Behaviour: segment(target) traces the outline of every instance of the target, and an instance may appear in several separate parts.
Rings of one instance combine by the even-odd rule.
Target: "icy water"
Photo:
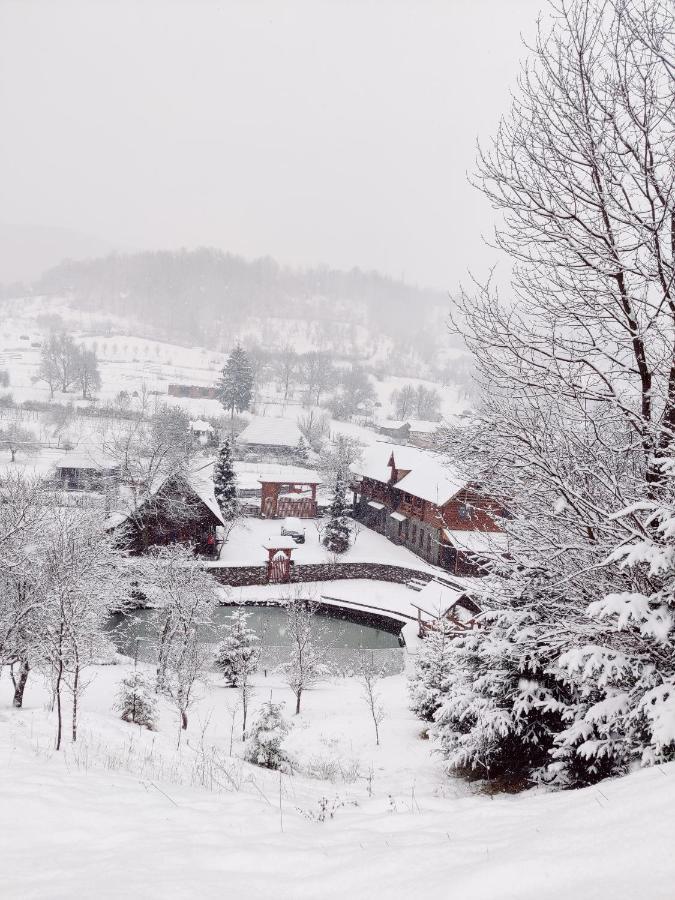
[[[386,631],[364,624],[316,613],[313,623],[315,641],[329,651],[390,650],[401,650],[397,636]],[[156,629],[153,624],[155,614],[154,610],[137,610],[125,616],[113,616],[106,627],[119,652],[132,657],[137,654],[139,660],[150,661],[155,659]],[[248,624],[259,636],[262,649],[282,648],[290,646],[290,640],[286,630],[286,615],[283,609],[271,606],[246,606],[244,611],[249,615]],[[225,605],[214,608],[213,625],[203,627],[203,638],[206,643],[218,643],[221,639],[221,632],[233,611],[243,607],[232,605]]]

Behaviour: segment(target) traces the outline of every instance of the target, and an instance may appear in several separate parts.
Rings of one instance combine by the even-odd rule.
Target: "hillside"
[[[214,349],[227,349],[235,336],[248,336],[268,345],[303,342],[352,355],[371,357],[376,351],[414,348],[421,358],[437,351],[441,339],[446,346],[449,340],[443,324],[447,316],[448,298],[441,292],[423,289],[374,273],[353,269],[347,272],[321,268],[302,270],[282,267],[269,257],[250,261],[211,248],[192,250],[152,252],[109,256],[83,261],[65,261],[46,272],[34,287],[35,293],[68,298],[75,307],[97,313],[133,317],[154,327],[157,337],[204,345]]]

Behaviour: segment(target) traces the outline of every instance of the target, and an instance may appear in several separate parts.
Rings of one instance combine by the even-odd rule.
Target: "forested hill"
[[[420,289],[381,275],[358,270],[342,271],[320,268],[302,270],[282,267],[270,258],[251,260],[207,248],[190,251],[169,251],[114,255],[83,261],[66,261],[46,272],[35,287],[40,293],[67,296],[76,307],[98,312],[133,317],[161,329],[168,336],[180,335],[211,346],[226,345],[229,337],[245,328],[247,320],[293,319],[330,329],[361,326],[371,335],[381,335],[398,345],[403,342],[431,340],[447,313],[448,299],[442,292]]]

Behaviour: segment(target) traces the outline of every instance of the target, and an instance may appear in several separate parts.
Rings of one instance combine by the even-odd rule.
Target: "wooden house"
[[[63,489],[73,491],[102,491],[108,489],[116,480],[119,473],[119,464],[115,460],[105,457],[99,453],[84,451],[73,451],[66,454],[55,463],[55,477]]]
[[[175,543],[192,544],[198,554],[212,558],[217,558],[222,542],[217,529],[225,523],[213,493],[213,484],[207,469],[181,473],[173,473],[163,478],[159,477],[145,496],[136,499],[128,488],[119,509],[110,516],[105,524],[106,530],[119,534],[121,543],[133,553],[143,553],[153,546],[163,546]]]
[[[305,445],[302,434],[296,423],[288,419],[272,417],[254,417],[237,437],[237,445],[240,452],[248,459],[253,459],[266,462],[279,462],[300,461],[301,447]]]
[[[476,486],[468,483],[447,467],[436,454],[410,447],[382,443],[366,449],[361,461],[351,466],[354,476],[352,484],[355,517],[394,542],[403,545],[432,564],[440,566],[458,575],[475,575],[485,572],[485,562],[507,550],[507,539],[498,522],[504,511],[499,504],[482,495]]]
[[[418,636],[423,639],[428,632],[444,627],[459,632],[477,627],[476,617],[482,612],[472,595],[473,585],[469,584],[470,579],[459,580],[433,579],[418,592],[417,599],[411,603],[418,613]]]

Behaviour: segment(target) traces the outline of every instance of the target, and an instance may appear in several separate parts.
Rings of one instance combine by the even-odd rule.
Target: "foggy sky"
[[[0,222],[71,228],[127,249],[210,245],[248,256],[270,255],[285,263],[372,268],[421,284],[454,290],[469,268],[481,272],[496,258],[480,241],[493,221],[488,203],[466,183],[466,173],[473,165],[476,137],[488,137],[506,109],[522,56],[521,33],[531,35],[541,0],[220,0],[0,0]]]

